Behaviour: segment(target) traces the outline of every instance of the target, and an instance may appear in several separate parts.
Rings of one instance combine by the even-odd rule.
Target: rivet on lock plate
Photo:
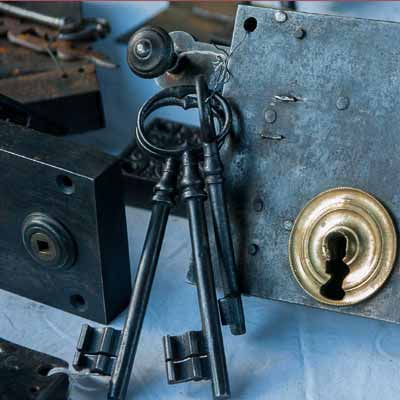
[[[292,271],[297,281],[306,292],[318,301],[329,305],[344,306],[358,303],[370,297],[380,289],[390,275],[395,261],[397,245],[396,234],[392,219],[382,204],[370,194],[356,188],[336,188],[321,193],[307,203],[296,219],[289,242],[289,255]]]

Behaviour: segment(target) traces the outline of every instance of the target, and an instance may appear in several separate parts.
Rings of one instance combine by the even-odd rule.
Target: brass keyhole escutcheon
[[[397,239],[392,219],[381,203],[368,193],[355,188],[335,188],[319,194],[308,203],[299,214],[293,226],[289,243],[289,257],[292,271],[297,281],[306,292],[320,302],[331,305],[344,306],[358,303],[368,298],[380,289],[389,276],[395,261],[397,246]]]

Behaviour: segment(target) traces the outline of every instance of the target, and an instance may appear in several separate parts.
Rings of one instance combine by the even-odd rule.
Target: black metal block
[[[131,289],[129,261],[122,179],[118,160],[113,157],[67,141],[4,122],[0,122],[0,166],[2,174],[0,193],[0,288],[64,310],[101,323],[108,323],[128,304]]]
[[[63,360],[18,345],[0,338],[0,400],[67,400],[68,396],[69,382],[68,376],[65,372],[49,373],[54,369],[68,369],[68,363]]]

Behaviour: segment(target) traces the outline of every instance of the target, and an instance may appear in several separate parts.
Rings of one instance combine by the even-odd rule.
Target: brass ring
[[[308,202],[296,219],[289,239],[289,258],[292,271],[299,285],[313,298],[322,303],[338,306],[346,306],[358,303],[368,298],[380,289],[389,276],[393,268],[396,256],[397,246],[397,239],[393,222],[389,214],[382,204],[370,194],[358,189],[346,187],[339,187],[321,193]],[[322,295],[319,290],[330,278],[326,271],[326,262],[328,258],[326,239],[331,232],[341,233],[346,239],[346,255],[343,260],[351,270],[343,281],[342,288],[345,294],[342,300],[333,300]]]

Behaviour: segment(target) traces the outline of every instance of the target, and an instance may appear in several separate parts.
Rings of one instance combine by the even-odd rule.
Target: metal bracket
[[[168,335],[163,338],[165,358],[168,382],[170,384],[176,384],[191,381],[195,381],[210,380],[211,374],[206,343],[204,339],[202,331],[189,331],[179,336],[170,336]]]
[[[176,86],[194,85],[196,77],[201,73],[207,81],[209,87],[214,88],[218,83],[219,74],[218,65],[222,65],[226,60],[229,48],[224,46],[216,46],[212,44],[204,43],[196,41],[190,34],[180,31],[176,31],[169,34],[173,41],[175,51],[179,58],[185,58],[185,62],[189,64],[191,68],[185,68],[178,73],[167,72],[154,80],[162,88],[166,88]]]
[[[94,328],[86,324],[82,326],[82,328],[79,340],[78,339],[77,349],[73,363],[73,368],[78,371],[87,370],[91,373],[94,373],[107,376],[111,375],[119,346],[121,331],[109,327],[103,328]]]

